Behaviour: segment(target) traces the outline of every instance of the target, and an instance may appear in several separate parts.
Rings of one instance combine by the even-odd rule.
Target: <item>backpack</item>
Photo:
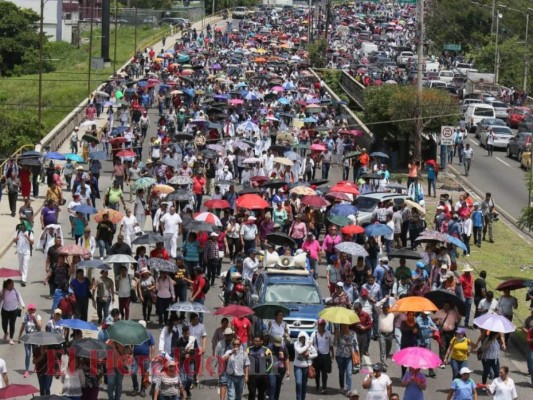
[[[207,279],[205,277],[204,280],[204,286],[202,287],[202,291],[205,295],[206,294],[209,292],[210,286],[210,285]]]
[[[63,316],[68,316],[66,317],[72,316],[74,311],[73,307],[73,303],[71,299],[68,298],[71,296],[65,296],[60,300],[58,304],[58,308],[62,310]]]
[[[395,277],[391,267],[388,266],[385,268],[385,272],[383,277],[382,282],[387,288],[392,288],[395,282]]]

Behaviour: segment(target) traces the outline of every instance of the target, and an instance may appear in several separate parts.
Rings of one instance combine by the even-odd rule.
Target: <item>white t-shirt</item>
[[[190,335],[194,337],[199,348],[201,347],[202,343],[202,338],[207,336],[206,332],[205,327],[202,323],[198,323],[198,324],[194,326],[190,323],[189,328]]]
[[[33,233],[28,231],[25,232],[19,231],[16,236],[18,239],[16,244],[17,252],[17,253],[24,254],[30,254],[31,252],[31,246],[29,241],[28,238],[32,240],[33,240]],[[26,237],[26,233],[28,237],[27,239]]]
[[[385,400],[388,398],[387,391],[387,387],[392,384],[392,382],[389,376],[383,373],[378,377],[373,377],[370,388],[368,390],[366,400]]]
[[[518,398],[516,388],[514,382],[511,378],[507,378],[507,383],[503,382],[499,376],[490,384],[489,389],[490,393],[494,395],[493,400],[513,400]]]
[[[495,313],[498,308],[498,303],[496,299],[494,299],[490,302],[486,299],[482,299],[478,305],[478,309],[485,310],[489,313]]]
[[[124,216],[122,220],[122,224],[123,230],[124,235],[131,235],[135,234],[134,229],[134,227],[137,223],[136,217],[132,214],[130,217]]]
[[[171,233],[173,234],[178,233],[178,227],[182,222],[180,215],[176,213],[172,214],[168,213],[162,217],[161,221],[163,224],[164,232],[162,233]]]
[[[7,368],[6,363],[4,359],[0,358],[0,388],[4,388],[5,387],[4,382],[2,375],[5,373],[7,373]]]
[[[127,298],[125,297],[130,297],[132,288],[131,279],[128,274],[126,277],[122,277],[120,274],[117,280],[117,291],[118,297]]]

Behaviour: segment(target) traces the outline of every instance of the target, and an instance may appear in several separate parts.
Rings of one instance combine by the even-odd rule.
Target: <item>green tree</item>
[[[11,154],[17,149],[23,145],[31,143],[36,143],[41,139],[38,134],[36,113],[21,111],[14,112],[10,110],[3,110],[0,103],[0,125],[4,134],[0,135],[0,158],[4,158]]]
[[[27,53],[32,52],[39,48],[39,35],[36,28],[40,19],[37,13],[31,10],[19,8],[13,3],[5,1],[0,1],[0,75],[10,75],[14,73],[15,67],[28,61]]]
[[[327,41],[323,38],[319,38],[308,44],[307,48],[309,55],[309,60],[312,67],[317,68],[324,68],[327,64],[327,60],[325,56],[327,47],[328,45]]]
[[[528,195],[530,203],[529,206],[522,209],[519,217],[517,223],[519,228],[523,229],[527,228],[529,231],[533,230],[533,202],[531,202],[533,197],[533,172],[530,168],[530,171],[525,174],[524,180],[526,188],[528,191]]]

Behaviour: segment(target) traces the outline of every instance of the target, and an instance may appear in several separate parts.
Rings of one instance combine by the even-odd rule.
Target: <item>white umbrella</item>
[[[137,262],[132,256],[120,254],[116,254],[114,255],[108,256],[104,261],[107,263],[134,263],[136,264]]]

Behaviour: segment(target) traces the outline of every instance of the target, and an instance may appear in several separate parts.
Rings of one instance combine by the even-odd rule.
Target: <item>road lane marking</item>
[[[479,142],[473,139],[469,138],[469,141],[473,143],[474,144],[479,145]]]
[[[496,159],[503,164],[509,167],[511,167],[511,165],[506,162],[502,160],[498,157],[495,157],[495,159]]]

